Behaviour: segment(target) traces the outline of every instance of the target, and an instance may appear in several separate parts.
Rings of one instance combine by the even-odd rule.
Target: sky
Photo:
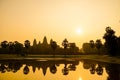
[[[102,38],[105,32],[105,27],[109,26],[116,31],[116,35],[119,36],[120,32],[120,0],[0,0],[0,43],[4,40],[11,41],[18,41],[22,43],[27,39],[31,41],[31,45],[35,37],[38,41],[43,41],[43,37],[46,36],[48,40],[48,44],[49,43],[51,38],[56,41],[60,46],[65,37],[70,42],[75,42],[78,47],[82,47],[82,44],[91,40],[102,39],[100,40],[104,39]]]

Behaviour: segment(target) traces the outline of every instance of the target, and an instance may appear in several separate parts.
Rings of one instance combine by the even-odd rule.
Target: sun
[[[81,76],[79,79],[80,80],[82,80]]]
[[[76,28],[75,33],[79,35],[82,34],[83,34],[83,30],[80,28]]]

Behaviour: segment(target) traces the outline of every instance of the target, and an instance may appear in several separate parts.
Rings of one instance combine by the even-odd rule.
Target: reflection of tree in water
[[[70,71],[75,71],[76,69],[76,65],[74,64],[70,64],[68,67]]]
[[[102,75],[103,73],[103,68],[99,63],[96,69],[96,71],[98,75]]]
[[[4,64],[1,64],[0,67],[0,71],[1,73],[5,73],[6,72],[6,68]]]
[[[10,72],[16,73],[22,66],[24,67],[23,70],[23,74],[27,75],[27,73],[28,75],[30,71],[29,66],[32,66],[32,70],[34,74],[36,70],[37,67],[39,71],[41,67],[43,74],[44,75],[46,75],[47,71],[47,68],[49,68],[51,73],[54,74],[57,72],[57,67],[58,67],[62,64],[64,64],[65,65],[63,69],[62,70],[63,75],[68,75],[69,71],[75,71],[76,69],[76,65],[80,64],[79,63],[79,61],[73,61],[59,60],[55,61],[55,60],[42,61],[28,60],[13,60],[7,61],[9,60],[5,61],[7,60],[3,61],[5,60],[1,61],[0,62],[0,71],[1,73]],[[26,66],[23,66],[24,65]]]
[[[116,64],[107,64],[105,67],[106,71],[108,75],[108,76],[107,80],[120,80],[120,65]]]
[[[51,74],[56,74],[57,72],[57,67],[61,65],[62,64],[64,64],[64,66],[62,70],[62,74],[64,75],[68,75],[70,71],[76,71],[76,68],[78,67],[76,67],[79,63],[79,61],[73,61],[61,60],[53,61],[55,60],[41,61],[30,60],[24,61],[26,60],[20,60],[16,61],[14,60],[10,61],[6,61],[2,60],[4,61],[0,61],[0,73],[4,73],[9,72],[15,73],[23,66],[21,65],[26,65],[22,67],[25,67],[21,70],[23,70],[23,74],[27,75],[27,74],[31,73],[30,72],[29,66],[32,66],[32,70],[31,71],[33,70],[34,73],[38,67],[38,69],[42,69],[43,75],[46,75],[47,71],[47,67],[48,69],[49,67]],[[103,71],[104,73],[103,69],[105,66],[106,71],[108,75],[108,76],[107,80],[120,80],[120,65],[116,64],[109,64],[92,61],[87,60],[83,60],[83,68],[89,70],[91,74],[103,75]]]
[[[102,75],[103,73],[103,65],[100,63],[86,60],[84,61],[83,62],[83,68],[85,69],[89,69],[90,73],[93,74],[97,73],[98,75]]]
[[[30,71],[27,65],[26,65],[23,70],[23,72],[26,76]]]
[[[65,65],[63,69],[62,70],[63,75],[68,75],[69,73],[69,71],[75,71],[76,70],[76,66],[79,65],[79,61],[74,61],[70,63],[68,62],[70,61],[64,61],[64,65]]]
[[[63,64],[65,65],[63,69],[62,70],[63,75],[68,75],[70,71],[75,71],[76,69],[76,65],[80,64],[79,63],[79,61],[70,61],[62,60],[60,61],[37,61],[39,62],[35,61],[31,61],[33,62],[29,61],[24,63],[20,63],[20,61],[17,62],[16,60],[16,62],[12,61],[6,64],[1,64],[0,67],[0,71],[1,73],[5,73],[6,71],[8,72],[12,71],[10,72],[16,73],[19,69],[20,71],[20,67],[21,68],[23,64],[26,64],[26,66],[24,66],[23,72],[24,74],[28,74],[30,71],[29,67],[27,66],[32,66],[32,71],[35,72],[37,67],[38,68],[40,68],[38,69],[42,68],[43,74],[46,75],[47,70],[48,66],[50,68],[50,72],[53,74],[55,74],[57,71],[57,66],[61,65],[59,64]],[[85,69],[89,69],[91,74],[95,74],[95,71],[98,75],[102,75],[103,73],[103,68],[99,63],[97,67],[96,64],[96,63],[91,62],[87,60],[87,61],[85,60],[83,64],[83,68]]]
[[[95,74],[95,70],[96,66],[95,64],[91,64],[90,71],[91,74]]]
[[[57,69],[55,65],[54,65],[50,67],[50,72],[54,74],[57,72]]]
[[[83,68],[86,69],[90,69],[90,68],[93,63],[94,62],[92,62],[88,60],[83,60]]]
[[[54,55],[55,55],[55,51],[57,47],[57,45],[56,41],[51,40],[50,43],[50,45],[53,50]]]
[[[3,73],[7,72],[6,71],[10,72],[10,71],[14,73],[18,71],[18,69],[19,71],[22,66],[23,65],[18,62],[15,63],[13,64],[14,63],[2,64],[0,66],[0,71]]]
[[[13,64],[12,63],[8,63],[7,71],[9,72],[13,70]]]
[[[62,70],[63,75],[68,75],[69,71],[68,67],[67,69],[67,64],[65,64],[65,66]]]
[[[17,63],[14,63],[13,67],[13,71],[14,73],[18,71],[18,69],[19,71],[22,66],[22,63],[21,65],[18,61]]]

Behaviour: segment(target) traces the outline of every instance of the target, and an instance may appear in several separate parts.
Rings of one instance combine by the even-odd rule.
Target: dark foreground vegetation
[[[112,56],[116,56],[120,55],[120,37],[118,37],[115,35],[115,31],[112,29],[110,28],[112,27],[106,27],[105,31],[107,32],[103,35],[103,39],[105,40],[105,43],[101,43],[103,42],[99,39],[98,38],[95,42],[92,40],[91,39],[89,43],[83,43],[83,48],[82,46],[83,51],[87,54],[96,54],[96,53],[100,55],[101,54],[106,54]]]
[[[82,49],[79,49],[76,45],[75,43],[69,43],[67,39],[64,39],[62,42],[62,46],[64,47],[60,47],[57,43],[57,42],[51,39],[49,44],[47,41],[46,35],[44,38],[42,44],[39,40],[38,44],[36,39],[34,39],[32,46],[31,43],[29,40],[25,40],[23,44],[17,41],[11,42],[6,41],[6,40],[1,42],[0,47],[0,54],[15,54],[24,56],[29,54],[36,55],[36,54],[39,55],[73,55],[88,54],[92,54],[105,55],[105,54],[113,56],[119,56],[120,54],[120,37],[118,37],[115,35],[115,31],[110,28],[112,27],[106,27],[105,31],[107,32],[103,35],[103,39],[105,40],[105,43],[101,43],[103,42],[99,39],[98,38],[95,42],[92,40],[90,40],[89,43],[83,43]]]

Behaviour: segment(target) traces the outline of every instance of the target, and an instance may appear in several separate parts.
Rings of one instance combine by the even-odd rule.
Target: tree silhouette
[[[9,47],[9,52],[11,53],[15,52],[14,51],[15,46],[13,42],[10,42],[8,43]]]
[[[100,49],[102,47],[102,43],[100,39],[97,39],[95,45],[97,49]]]
[[[50,44],[50,45],[54,52],[55,52],[55,50],[57,47],[57,43],[55,41],[51,41]],[[55,53],[54,54],[55,56]]]
[[[117,37],[115,35],[115,31],[110,28],[112,27],[106,27],[106,32],[103,37],[105,40],[105,46],[110,55],[113,55],[111,56],[116,55],[117,49]]]
[[[100,51],[99,51],[102,46],[102,43],[100,39],[97,39],[95,45],[98,50],[99,55],[100,53]]]
[[[89,54],[90,52],[90,50],[91,48],[89,43],[83,43],[82,48],[85,54]]]
[[[91,48],[94,48],[94,41],[92,40],[90,40],[90,44]]]
[[[24,44],[26,49],[26,53],[28,54],[30,46],[30,41],[29,40],[25,40]]]
[[[67,39],[64,39],[62,43],[62,46],[64,46],[64,49],[67,49],[69,43],[68,43]]]
[[[26,49],[28,49],[30,46],[30,41],[29,40],[25,40],[24,44]]]
[[[65,52],[69,44],[66,38],[65,38],[62,43],[62,47],[63,45]],[[66,51],[65,54],[66,56]]]
[[[55,50],[57,47],[57,43],[54,41],[53,40],[50,44],[53,50]]]
[[[76,48],[77,48],[75,44],[76,43],[70,43],[69,46],[70,44],[70,49],[73,54],[75,54]]]
[[[1,42],[1,47],[3,48],[7,48],[8,46],[8,41],[4,40],[6,41]]]
[[[22,53],[23,47],[23,45],[17,41],[14,42],[15,49],[15,53],[17,53],[17,55]]]

